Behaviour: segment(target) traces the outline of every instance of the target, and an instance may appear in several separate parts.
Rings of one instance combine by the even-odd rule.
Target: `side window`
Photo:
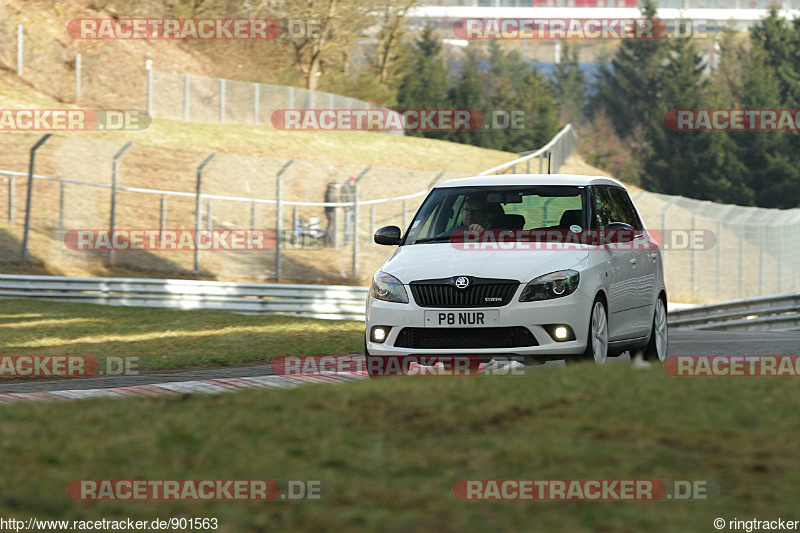
[[[609,193],[609,187],[601,186],[594,186],[593,190],[595,214],[598,229],[603,230],[608,223],[622,221],[619,215],[616,211],[611,197]]]
[[[635,229],[642,229],[642,224],[637,214],[633,204],[628,194],[625,190],[618,188],[610,188],[609,191],[616,207],[616,211],[621,217],[618,221],[626,223],[630,225]]]

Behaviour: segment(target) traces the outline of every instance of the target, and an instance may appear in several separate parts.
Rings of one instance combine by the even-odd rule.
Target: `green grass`
[[[363,323],[351,321],[337,321],[281,316],[243,316],[227,312],[156,309],[0,299],[0,355],[90,355],[102,361],[107,357],[138,357],[138,369],[171,369],[191,367],[222,366],[245,362],[266,361],[281,355],[314,355],[356,353],[363,350]]]
[[[26,403],[0,407],[3,424],[0,453],[5,460],[0,483],[0,516],[77,519],[122,518],[217,517],[224,532],[289,531],[713,531],[712,519],[797,519],[796,495],[800,472],[796,458],[800,426],[796,413],[800,390],[792,379],[684,379],[669,377],[659,368],[640,371],[619,364],[601,368],[587,364],[539,372],[527,378],[399,378],[354,382],[336,386],[307,385],[291,390],[260,390],[214,396],[199,395],[137,400],[96,400],[61,403]],[[451,494],[455,481],[474,478],[563,479],[707,479],[720,486],[721,494],[704,502],[461,502]],[[299,502],[74,502],[64,492],[71,479],[197,479],[320,479],[334,487],[327,500]]]

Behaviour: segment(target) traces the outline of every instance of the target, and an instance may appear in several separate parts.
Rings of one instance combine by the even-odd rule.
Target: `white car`
[[[659,245],[647,229],[623,184],[605,176],[549,175],[494,175],[448,180],[437,185],[425,199],[403,236],[397,226],[382,227],[375,234],[375,243],[400,246],[374,276],[366,307],[365,353],[368,365],[388,356],[446,355],[479,357],[483,362],[495,359],[523,359],[526,364],[585,356],[602,365],[609,355],[643,350],[646,356],[663,362],[667,356],[667,301]]]

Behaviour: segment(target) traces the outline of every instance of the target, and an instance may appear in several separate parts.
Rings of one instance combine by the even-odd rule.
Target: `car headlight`
[[[572,294],[578,287],[580,277],[579,272],[572,270],[564,270],[547,274],[536,278],[529,282],[524,288],[520,297],[520,302],[538,301],[562,297]]]
[[[374,298],[390,302],[405,303],[409,302],[406,290],[401,282],[396,278],[384,272],[378,272],[374,275],[371,287],[370,292]]]

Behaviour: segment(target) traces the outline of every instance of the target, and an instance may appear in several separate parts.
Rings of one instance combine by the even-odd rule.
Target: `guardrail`
[[[538,159],[538,173],[556,173],[572,152],[577,145],[578,137],[572,125],[568,123],[554,138],[543,147],[514,160],[480,172],[479,176],[497,174],[509,168],[511,174],[516,173],[517,165],[525,164],[527,173],[531,173],[531,163],[532,159]]]
[[[90,303],[110,305],[188,309],[222,310],[250,314],[278,314],[297,315],[314,318],[364,320],[365,302],[368,289],[363,287],[324,285],[273,284],[222,282],[169,279],[109,278],[80,278],[53,276],[10,275],[0,274],[0,298],[24,298],[53,301]]]
[[[800,330],[800,292],[786,294],[735,300],[716,304],[703,305],[669,312],[668,317],[669,326],[693,329],[728,330],[744,331],[755,330],[776,330],[780,331],[795,330]]]

